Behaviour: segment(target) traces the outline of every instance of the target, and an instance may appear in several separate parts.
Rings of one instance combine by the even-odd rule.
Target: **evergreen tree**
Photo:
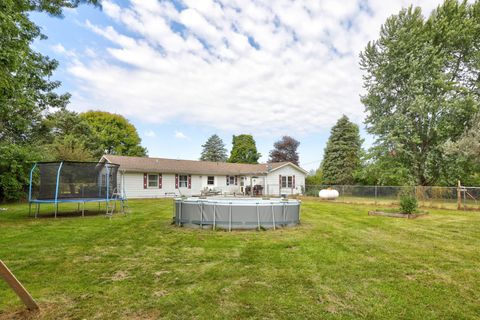
[[[353,184],[356,171],[360,168],[360,161],[362,141],[359,134],[359,129],[357,125],[349,121],[348,117],[344,115],[338,120],[336,124],[331,130],[331,134],[324,152],[324,157],[321,166],[322,177],[325,184]]]
[[[297,150],[300,142],[289,136],[283,136],[282,139],[274,143],[274,149],[270,153],[270,158],[268,162],[281,162],[288,161],[293,163],[297,165],[299,164],[299,156]]]
[[[242,134],[237,136],[233,135],[232,142],[232,147],[231,154],[227,162],[236,163],[249,163],[253,164],[258,163],[258,159],[260,158],[261,154],[257,152],[256,144],[254,139],[252,135]]]
[[[206,142],[202,146],[203,149],[201,155],[200,160],[202,161],[225,162],[227,159],[227,150],[223,141],[218,135],[214,134],[214,135],[210,136]]]

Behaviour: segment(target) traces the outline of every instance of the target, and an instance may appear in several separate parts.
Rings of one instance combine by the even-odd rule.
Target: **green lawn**
[[[130,215],[118,215],[111,219],[100,216],[28,219],[28,207],[24,205],[0,205],[9,209],[0,213],[0,257],[15,273],[41,305],[42,312],[33,318],[118,319],[144,318],[251,319],[353,318],[404,319],[472,319],[480,316],[480,212],[430,211],[429,217],[413,220],[367,216],[368,206],[336,204],[307,200],[302,205],[301,225],[295,228],[272,231],[249,231],[229,232],[179,228],[171,225],[172,200],[130,201]],[[0,318],[24,316],[23,307],[6,285],[0,280]]]

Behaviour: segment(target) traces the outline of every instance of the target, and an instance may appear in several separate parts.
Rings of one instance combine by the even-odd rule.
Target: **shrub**
[[[400,208],[402,212],[406,214],[410,214],[414,213],[417,209],[418,208],[418,204],[417,200],[415,196],[411,194],[406,193],[401,195],[400,196]]]
[[[29,182],[29,172],[33,163],[41,158],[40,152],[34,147],[27,145],[1,143],[0,146],[0,202],[16,201],[26,198]]]

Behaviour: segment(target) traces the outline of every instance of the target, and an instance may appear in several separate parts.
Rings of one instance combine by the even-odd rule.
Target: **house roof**
[[[247,164],[235,163],[183,160],[160,158],[137,157],[110,155],[105,155],[101,158],[111,163],[119,164],[121,170],[132,172],[147,172],[170,173],[208,174],[231,175],[264,175],[279,168],[289,164],[297,168],[301,171],[307,173],[303,169],[289,162],[283,162],[263,164]]]

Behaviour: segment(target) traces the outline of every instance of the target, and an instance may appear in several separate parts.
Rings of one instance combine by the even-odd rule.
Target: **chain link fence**
[[[318,197],[319,190],[330,188],[339,191],[339,197],[335,200],[336,202],[380,205],[399,205],[400,195],[404,192],[412,192],[416,197],[420,207],[469,210],[480,210],[480,187],[453,187],[419,186],[412,187],[400,186],[373,186],[351,185],[306,185],[304,195],[309,196]]]

